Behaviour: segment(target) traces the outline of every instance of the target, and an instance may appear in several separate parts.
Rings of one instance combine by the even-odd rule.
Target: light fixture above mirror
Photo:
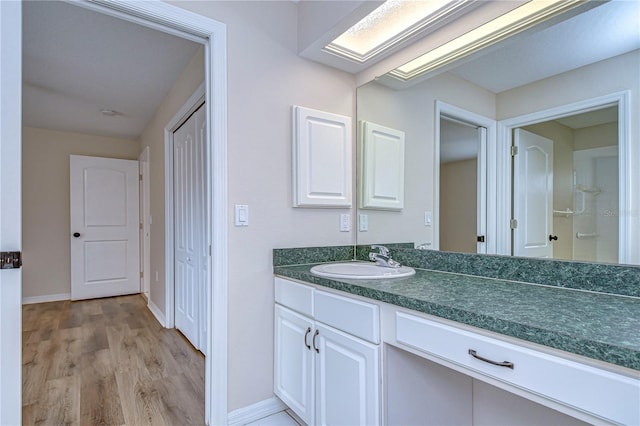
[[[336,55],[362,63],[384,51],[413,36],[425,31],[431,26],[440,22],[446,18],[472,6],[476,0],[440,0],[422,1],[388,0],[374,10],[323,48]]]
[[[461,58],[521,32],[585,2],[585,0],[550,0],[548,1],[530,1],[519,7],[480,26],[434,49],[391,71],[390,75],[404,81],[421,75],[434,69],[448,64]]]

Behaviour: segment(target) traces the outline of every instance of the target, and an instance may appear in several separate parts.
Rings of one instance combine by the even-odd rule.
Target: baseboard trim
[[[22,302],[23,305],[30,304],[42,303],[58,301],[69,300],[71,299],[71,293],[63,293],[61,294],[56,294],[37,296],[27,297],[23,297]]]
[[[241,426],[269,416],[287,409],[287,407],[280,399],[275,396],[273,397],[233,411],[228,413],[228,424],[231,426]]]
[[[166,327],[166,320],[164,315],[160,309],[155,305],[151,299],[149,299],[147,304],[148,308],[163,327]]]

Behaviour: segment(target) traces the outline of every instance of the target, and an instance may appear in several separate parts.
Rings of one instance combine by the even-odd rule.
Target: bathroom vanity
[[[308,424],[504,424],[533,421],[538,424],[640,424],[640,326],[640,298],[415,268],[416,275],[404,278],[366,280],[331,279],[310,274],[311,264],[275,267],[275,393]]]

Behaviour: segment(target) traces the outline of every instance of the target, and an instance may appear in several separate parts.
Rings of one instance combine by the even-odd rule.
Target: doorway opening
[[[209,424],[225,424],[227,416],[226,387],[227,287],[226,277],[227,273],[226,248],[227,242],[226,219],[226,45],[226,27],[220,23],[180,8],[154,2],[136,3],[126,3],[93,2],[91,3],[71,3],[75,7],[84,8],[196,42],[204,45],[205,69],[205,118],[211,131],[206,132],[207,155],[210,156],[206,173],[208,188],[219,196],[207,199],[206,220],[208,224],[209,235],[216,235],[210,242],[211,249],[209,259],[211,266],[207,278],[209,297],[204,298],[203,302],[206,306],[206,321],[209,326],[207,345],[215,344],[217,352],[206,359],[205,416]]]
[[[436,123],[434,178],[435,186],[433,248],[438,250],[473,253],[495,253],[496,242],[495,233],[495,224],[487,213],[488,206],[493,205],[495,194],[490,183],[496,181],[491,166],[491,153],[495,151],[496,121],[437,100],[436,105]]]
[[[501,222],[509,225],[509,237],[501,240],[499,249],[505,254],[528,256],[527,251],[520,250],[518,241],[523,241],[522,235],[537,235],[535,245],[548,245],[547,255],[537,255],[538,251],[532,251],[530,256],[615,263],[637,263],[638,259],[633,260],[629,231],[633,225],[630,191],[631,178],[628,127],[628,92],[623,92],[501,121],[500,126],[503,137],[498,143],[512,154],[507,168],[513,175],[513,180],[499,181],[499,192],[507,194],[507,202],[498,212]],[[532,189],[535,185],[518,178],[522,174],[517,164],[523,161],[518,158],[524,151],[518,146],[521,135],[550,140],[553,160],[549,170],[551,178],[547,194],[549,201],[544,212],[526,214],[526,193],[532,200],[537,196]],[[545,221],[539,220],[544,215]]]

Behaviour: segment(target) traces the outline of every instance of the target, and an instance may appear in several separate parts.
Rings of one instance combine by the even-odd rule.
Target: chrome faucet
[[[400,263],[392,259],[391,258],[389,250],[387,247],[380,245],[372,245],[370,248],[379,250],[376,252],[369,252],[369,259],[375,262],[378,266],[394,268],[398,268],[402,265]]]

